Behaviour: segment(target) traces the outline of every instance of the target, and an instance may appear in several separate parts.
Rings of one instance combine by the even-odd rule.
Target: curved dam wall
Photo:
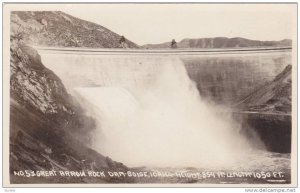
[[[236,102],[275,77],[289,64],[291,64],[291,54],[290,50],[261,51],[257,52],[249,51],[218,52],[206,53],[201,52],[195,53],[190,53],[184,52],[180,54],[160,53],[158,52],[150,54],[144,53],[135,53],[109,52],[75,52],[39,50],[43,62],[47,67],[55,72],[58,76],[62,78],[67,87],[117,86],[125,87],[128,89],[139,86],[144,86],[151,83],[160,69],[160,65],[165,62],[170,58],[178,58],[183,61],[189,76],[196,84],[201,96],[214,102],[222,104],[231,104]]]

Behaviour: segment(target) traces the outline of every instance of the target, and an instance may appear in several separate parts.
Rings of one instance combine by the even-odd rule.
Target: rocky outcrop
[[[10,93],[11,97],[10,108],[10,161],[11,183],[75,183],[93,182],[97,183],[106,182],[130,182],[126,179],[120,178],[93,178],[81,177],[73,178],[69,177],[61,178],[26,178],[14,175],[14,171],[21,171],[28,170],[37,171],[44,170],[80,171],[84,170],[103,171],[107,170],[122,171],[128,170],[122,163],[115,162],[108,158],[89,148],[89,134],[95,127],[95,123],[93,119],[86,115],[84,110],[80,106],[67,92],[60,79],[51,71],[44,67],[37,52],[33,49],[17,39],[12,37],[10,53],[11,60],[10,61]]]
[[[238,37],[234,38],[218,37],[214,38],[210,38],[188,39],[184,39],[177,43],[177,48],[236,48],[257,47],[282,47],[286,46],[289,47],[292,45],[292,41],[287,39],[279,41],[264,41],[252,40]],[[171,48],[171,42],[172,41],[160,44],[148,44],[141,47],[151,49],[167,48]]]
[[[136,48],[139,46],[127,39],[121,46],[120,42],[121,36],[100,25],[76,18],[72,16],[59,11],[13,11],[11,14],[11,35],[16,38],[23,39],[27,44],[41,46],[64,47],[77,47],[100,48],[121,48],[125,46],[127,48]]]
[[[291,114],[291,108],[292,86],[292,82],[291,78],[292,74],[292,66],[288,65],[284,70],[275,77],[272,81],[268,82],[255,91],[251,93],[246,97],[241,100],[241,101],[237,103],[236,108],[245,111],[265,112],[270,113],[278,113]]]

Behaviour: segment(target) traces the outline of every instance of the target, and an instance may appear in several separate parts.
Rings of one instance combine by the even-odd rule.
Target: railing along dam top
[[[230,54],[242,54],[261,53],[284,52],[291,52],[292,48],[290,47],[271,47],[249,48],[237,48],[215,49],[123,49],[113,48],[109,49],[105,48],[106,49],[83,48],[70,47],[66,48],[58,47],[42,47],[32,46],[40,52],[63,54],[71,54],[104,55],[140,55],[138,54],[147,55],[203,55],[207,55]]]

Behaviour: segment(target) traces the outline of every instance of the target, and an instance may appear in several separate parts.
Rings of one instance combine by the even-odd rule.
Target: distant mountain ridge
[[[126,39],[125,45],[121,45],[121,36],[102,26],[91,22],[80,19],[59,11],[13,11],[11,14],[11,36],[24,40],[28,44],[42,46],[65,47],[76,47],[99,48],[118,48],[122,46],[129,48],[137,48],[140,46]]]
[[[279,41],[266,41],[252,40],[244,38],[238,37],[234,38],[220,37],[216,37],[214,38],[209,38],[187,39],[189,38],[184,39],[179,42],[177,42],[177,48],[235,48],[242,47],[240,48],[251,47],[283,47],[287,46],[288,47],[292,46],[292,40],[286,39]],[[151,49],[171,48],[171,41],[159,44],[148,44],[141,46],[142,48]]]

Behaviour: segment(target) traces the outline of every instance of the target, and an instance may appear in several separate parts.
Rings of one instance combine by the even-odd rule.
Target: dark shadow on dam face
[[[274,53],[261,53],[220,55],[200,56],[187,56],[181,57],[186,67],[189,77],[196,82],[199,91],[202,97],[207,98],[217,103],[231,105],[266,83],[267,82],[273,80],[275,76],[282,72],[287,65],[291,64],[291,52],[276,52]]]

